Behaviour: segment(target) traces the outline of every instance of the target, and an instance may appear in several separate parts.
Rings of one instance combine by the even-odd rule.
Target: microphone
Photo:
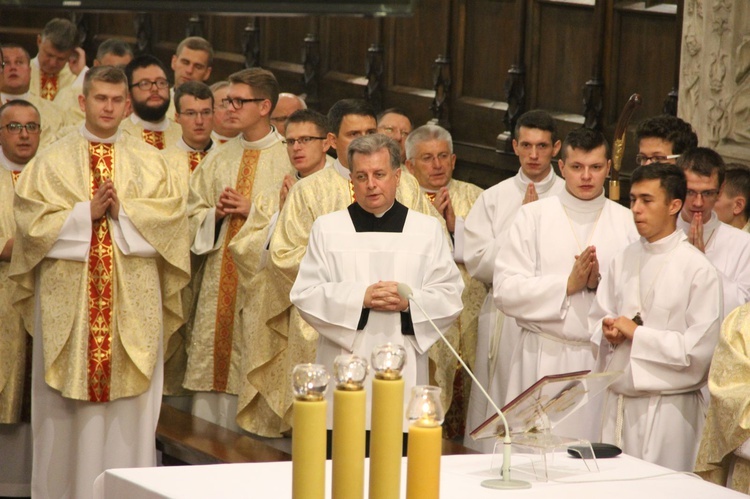
[[[398,283],[397,287],[397,291],[400,297],[409,301],[415,305],[425,316],[430,324],[439,335],[442,340],[462,366],[467,373],[502,420],[504,427],[505,433],[503,441],[503,453],[502,480],[486,480],[481,483],[482,486],[495,489],[524,489],[532,487],[529,482],[510,479],[510,472],[511,439],[507,420],[502,412],[479,382],[471,370],[419,303],[414,298],[411,288],[406,283]]]

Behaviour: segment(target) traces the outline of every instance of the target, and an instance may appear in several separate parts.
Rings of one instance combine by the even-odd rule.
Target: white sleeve
[[[496,236],[493,232],[492,217],[486,203],[486,195],[488,191],[484,191],[478,198],[469,213],[463,225],[462,252],[461,256],[470,274],[475,278],[487,284],[492,283],[495,263],[496,245]]]
[[[121,206],[118,216],[119,220],[109,219],[113,234],[113,239],[123,254],[148,258],[157,256],[159,254],[152,245],[145,239],[134,225]]]
[[[89,251],[91,246],[92,228],[91,212],[90,201],[83,201],[75,204],[68,217],[65,221],[55,242],[45,257],[49,258],[84,262],[87,260]]]
[[[464,250],[465,228],[465,221],[463,217],[456,217],[455,223],[454,238],[454,247],[453,251],[454,261],[457,263],[464,263]]]
[[[212,210],[208,210],[206,216],[199,227],[191,247],[191,251],[196,255],[200,255],[208,253],[217,249],[221,246],[221,238],[217,239],[215,234],[216,226],[215,208]]]

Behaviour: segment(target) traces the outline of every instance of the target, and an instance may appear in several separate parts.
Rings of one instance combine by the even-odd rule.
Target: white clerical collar
[[[567,208],[573,211],[580,212],[592,212],[601,210],[606,202],[606,198],[603,191],[599,196],[591,200],[583,200],[573,196],[565,187],[558,195],[561,203]]]
[[[13,172],[13,171],[17,172],[22,171],[25,165],[23,164],[16,163],[7,158],[4,153],[0,147],[0,164],[5,170]]]
[[[207,152],[213,149],[216,143],[212,140],[209,144],[209,147],[206,149],[197,149],[193,148],[187,144],[182,136],[176,143],[176,147],[182,151],[187,152]]]
[[[116,142],[120,138],[121,134],[121,130],[118,128],[117,132],[110,137],[106,138],[101,138],[95,135],[88,130],[84,121],[79,128],[79,131],[83,137],[88,141],[97,143],[112,144]]]
[[[222,135],[212,131],[211,136],[214,141],[215,142],[219,142],[221,143],[226,142],[232,139],[237,136],[231,137]]]
[[[539,182],[534,182],[536,193],[541,194],[546,193],[555,183],[557,176],[551,167],[548,174],[544,179]],[[528,184],[532,182],[525,174],[521,168],[519,168],[519,172],[514,178],[516,185],[521,191],[525,191],[528,186]]]
[[[132,123],[146,130],[150,131],[154,131],[163,132],[169,129],[171,123],[169,119],[165,116],[160,121],[155,123],[143,120],[134,113],[131,113],[130,118]]]
[[[381,213],[379,214],[373,214],[374,217],[380,219],[378,218],[382,218],[386,213],[392,209],[395,204],[395,202],[391,204],[390,207]]]
[[[271,129],[267,135],[260,139],[256,141],[247,141],[240,133],[240,141],[243,148],[246,149],[258,150],[265,149],[273,145],[281,140],[280,136],[272,126]]]
[[[661,254],[666,253],[677,247],[678,245],[687,240],[687,237],[683,231],[676,228],[673,233],[654,242],[648,242],[645,238],[641,237],[641,241],[645,250],[649,253],[656,254]]]
[[[26,92],[21,94],[16,94],[0,93],[0,102],[4,104],[5,103],[15,100],[21,100],[30,101],[30,92]]]
[[[337,173],[342,176],[345,180],[350,181],[351,179],[350,173],[349,169],[343,166],[338,158],[336,158],[336,159],[333,163],[333,167]]]

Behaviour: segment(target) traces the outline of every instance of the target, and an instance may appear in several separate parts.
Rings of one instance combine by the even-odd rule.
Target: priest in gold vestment
[[[706,480],[729,487],[745,494],[750,494],[750,388],[747,383],[750,378],[750,304],[746,304],[732,311],[723,322],[718,345],[714,353],[709,373],[708,386],[711,396],[707,417],[695,467],[695,471]]]
[[[34,447],[31,496],[42,498],[65,496],[85,499],[92,496],[94,479],[106,469],[156,465],[155,433],[162,396],[163,346],[182,321],[181,291],[189,279],[189,253],[184,205],[158,151],[117,130],[127,108],[127,80],[122,70],[102,66],[88,72],[80,100],[87,118],[79,130],[64,137],[51,149],[47,149],[26,167],[17,185],[14,206],[17,229],[10,274],[20,288],[13,298],[28,322],[33,316],[34,346],[32,373],[32,423]]]
[[[226,102],[238,119],[242,133],[209,154],[191,177],[188,210],[193,254],[206,256],[201,271],[192,278],[201,280],[189,337],[187,369],[184,384],[185,388],[198,392],[193,397],[193,414],[229,428],[236,429],[237,400],[241,343],[239,309],[242,299],[238,294],[238,273],[228,245],[246,221],[253,207],[253,200],[262,191],[281,187],[285,175],[293,172],[282,139],[270,125],[270,116],[280,90],[273,73],[253,67],[230,75],[230,86]]]
[[[20,313],[12,307],[13,297],[16,291],[15,283],[8,278],[9,264],[14,244],[16,226],[13,214],[13,202],[15,186],[24,167],[36,154],[40,141],[40,114],[31,103],[21,100],[17,100],[0,106],[0,325],[0,399],[0,456],[14,456],[5,460],[0,468],[0,497],[30,496],[32,445],[29,418],[27,371],[27,354],[30,354],[31,340],[24,327]]]
[[[36,57],[31,60],[31,80],[30,93],[48,101],[54,101],[60,90],[71,85],[85,64],[82,56],[83,52],[79,47],[77,50],[78,40],[77,26],[68,19],[60,18],[54,18],[47,23],[37,38],[38,53]]]
[[[453,149],[451,134],[442,127],[434,125],[422,125],[406,137],[405,148],[407,158],[406,167],[417,178],[421,190],[443,217],[454,242],[453,256],[465,285],[462,295],[463,309],[457,321],[453,323],[447,335],[468,365],[473,369],[476,351],[479,312],[488,291],[487,285],[469,275],[463,262],[464,220],[482,191],[477,185],[452,179],[456,158]],[[463,434],[464,430],[471,386],[471,378],[463,376],[462,368],[444,343],[438,342],[429,352],[437,383],[447,392],[445,399],[450,402],[451,410],[446,403],[447,414],[444,428],[449,438]],[[449,365],[457,366],[455,370],[436,368]]]
[[[332,106],[328,114],[329,140],[339,156],[331,165],[293,185],[289,191],[270,240],[268,260],[269,284],[264,291],[263,314],[259,328],[250,330],[249,335],[256,335],[257,340],[251,340],[254,349],[247,367],[247,380],[251,386],[243,395],[243,404],[239,409],[238,420],[245,429],[269,437],[278,437],[291,428],[291,410],[293,398],[290,382],[291,371],[297,363],[315,362],[318,337],[318,333],[302,319],[297,309],[290,302],[289,295],[305,253],[312,224],[320,216],[344,209],[355,201],[346,154],[349,143],[357,136],[376,133],[377,127],[375,114],[371,106],[362,100],[343,99]],[[410,209],[442,219],[419,189],[416,179],[404,170],[396,192],[396,199]]]

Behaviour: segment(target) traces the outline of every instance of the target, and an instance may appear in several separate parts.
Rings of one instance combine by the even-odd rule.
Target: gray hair
[[[409,134],[405,142],[406,159],[413,159],[416,154],[417,145],[423,142],[434,140],[445,141],[448,143],[450,153],[453,154],[453,149],[452,136],[447,130],[440,126],[428,124],[419,127]]]
[[[349,169],[353,169],[354,154],[360,154],[368,156],[376,153],[385,148],[389,153],[391,166],[393,170],[400,168],[400,159],[401,155],[400,146],[393,140],[381,134],[371,134],[358,137],[349,144],[347,154]]]

